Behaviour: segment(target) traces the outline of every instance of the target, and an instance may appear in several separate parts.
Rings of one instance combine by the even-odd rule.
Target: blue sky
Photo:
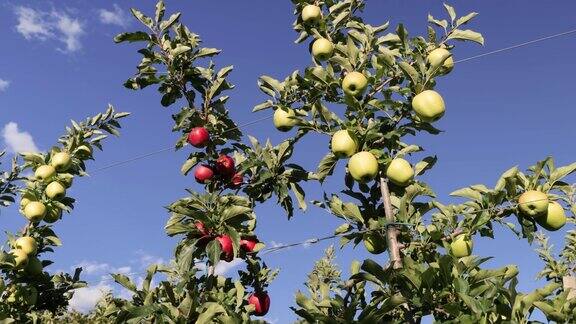
[[[93,169],[170,146],[177,137],[171,133],[171,111],[161,107],[156,90],[132,92],[123,88],[122,82],[132,74],[139,59],[133,46],[115,45],[111,40],[117,32],[140,28],[128,15],[128,8],[136,6],[148,12],[154,8],[151,1],[144,8],[141,1],[97,2],[79,1],[5,1],[0,6],[0,28],[3,32],[0,65],[0,127],[4,136],[2,145],[10,149],[49,148],[71,119],[80,119],[103,110],[108,103],[134,115],[124,121],[122,137],[109,140],[89,168]],[[576,37],[572,35],[459,64],[449,76],[441,80],[437,89],[445,98],[447,114],[437,125],[446,132],[438,136],[423,136],[411,141],[426,147],[426,154],[436,154],[439,158],[436,168],[425,176],[442,201],[449,202],[448,193],[460,187],[478,183],[494,184],[501,172],[516,164],[523,168],[548,155],[553,155],[559,164],[568,164],[574,160],[574,84]],[[181,177],[179,170],[188,150],[175,153],[170,151],[79,179],[69,193],[78,200],[76,210],[55,227],[65,244],[54,255],[52,270],[69,269],[78,263],[85,266],[87,279],[97,287],[114,286],[109,280],[101,280],[109,271],[140,272],[147,263],[170,260],[175,240],[166,237],[163,228],[168,215],[162,207],[185,195],[184,188],[199,188],[190,177]],[[266,98],[256,87],[257,76],[265,74],[280,78],[311,63],[306,46],[293,44],[296,35],[291,29],[293,18],[291,1],[252,0],[248,3],[240,1],[167,1],[168,11],[183,11],[183,22],[202,37],[206,46],[224,49],[217,61],[218,66],[235,65],[231,80],[236,86],[228,106],[239,125],[269,113],[251,114],[252,107]],[[455,60],[574,28],[575,2],[565,0],[546,6],[536,1],[462,1],[451,1],[458,13],[480,12],[472,27],[484,34],[486,45],[458,44],[455,53]],[[305,248],[295,248],[263,257],[270,267],[281,267],[281,273],[270,289],[272,308],[267,318],[278,323],[288,322],[294,317],[288,308],[297,289],[302,289],[306,276],[329,242]],[[339,223],[322,210],[312,208],[306,213],[298,213],[289,223],[279,207],[272,202],[257,207],[259,238],[269,245],[294,242],[329,234]],[[495,256],[490,265],[520,264],[521,288],[528,289],[538,286],[534,278],[541,265],[528,243],[515,239],[508,231],[498,230],[496,240],[477,239],[475,254]],[[425,33],[427,13],[439,16],[444,14],[441,1],[389,1],[367,0],[366,22],[377,24],[390,20],[392,26],[403,21],[412,35]],[[299,146],[294,160],[311,170],[328,149],[328,138],[311,136]],[[245,133],[277,143],[287,135],[276,131],[270,120],[242,129]],[[0,228],[14,231],[23,225],[24,219],[12,208],[0,213]],[[366,253],[360,248],[338,251],[338,261],[346,271],[351,260],[366,258]],[[86,290],[76,302],[83,308],[97,295],[98,290]],[[340,177],[336,177],[322,188],[333,193],[344,185]],[[311,199],[319,196],[321,188],[307,185]],[[552,233],[551,241],[559,245],[562,240],[562,232]],[[374,259],[385,263],[386,256],[380,255]]]

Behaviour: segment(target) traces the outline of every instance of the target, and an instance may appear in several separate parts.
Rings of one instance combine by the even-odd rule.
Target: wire
[[[576,29],[572,29],[567,31],[543,37],[528,41],[503,48],[491,51],[455,61],[454,63],[461,63],[487,56],[522,47],[547,40],[571,34],[576,33]],[[173,149],[173,147],[168,147],[163,149],[131,158],[126,160],[117,162],[94,170],[90,173],[93,174],[108,169],[119,166],[142,159],[162,153]],[[273,117],[273,115],[268,116],[248,122],[240,126],[234,127],[223,132],[231,131],[242,127],[252,125],[265,120],[269,119]]]
[[[476,59],[482,57],[499,53],[518,48],[536,43],[555,38],[574,33],[576,33],[576,29],[567,31],[548,36],[543,37],[525,42],[507,47],[487,52],[463,59],[455,61],[454,63],[461,63]]]

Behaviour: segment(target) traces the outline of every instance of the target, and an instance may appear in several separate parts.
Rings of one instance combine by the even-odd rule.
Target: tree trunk
[[[386,228],[386,235],[388,243],[388,248],[390,261],[393,269],[398,269],[402,268],[402,262],[401,258],[399,245],[397,240],[398,230],[395,225],[388,225]],[[388,180],[381,176],[380,180],[380,184],[385,214],[387,223],[394,223],[396,220],[394,214],[393,214],[388,185]]]

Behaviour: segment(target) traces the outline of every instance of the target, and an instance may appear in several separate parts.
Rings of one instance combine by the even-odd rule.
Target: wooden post
[[[386,229],[386,235],[388,243],[388,248],[390,261],[392,265],[393,269],[398,269],[402,268],[402,262],[399,245],[397,240],[398,230],[395,225],[388,225]],[[381,176],[380,182],[381,191],[386,219],[387,223],[394,223],[396,220],[392,210],[392,207],[388,185],[388,180]]]
[[[576,296],[576,277],[568,275],[563,277],[563,289],[566,290],[570,290],[567,297],[569,300],[575,298]]]

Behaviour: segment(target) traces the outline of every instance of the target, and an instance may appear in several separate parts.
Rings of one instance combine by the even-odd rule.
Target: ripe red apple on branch
[[[196,168],[194,175],[195,178],[198,183],[204,184],[209,181],[214,177],[214,172],[212,168],[210,166],[206,165],[201,165]]]
[[[218,174],[224,177],[231,177],[234,175],[235,171],[235,164],[234,159],[227,155],[220,155],[218,159],[216,161],[216,170]]]
[[[255,248],[255,247],[259,242],[259,240],[257,238],[253,237],[248,237],[240,240],[240,245],[245,251],[249,252],[253,252]]]
[[[248,301],[249,304],[254,306],[255,310],[253,315],[259,316],[263,316],[267,314],[269,310],[270,306],[270,298],[267,292],[257,292],[249,296]]]
[[[231,237],[228,235],[221,235],[216,238],[220,244],[220,245],[222,252],[222,260],[228,262],[232,261],[234,256],[233,253],[233,245]]]
[[[210,136],[208,130],[204,127],[194,127],[189,133],[187,139],[188,143],[197,148],[202,148],[208,145],[208,144],[210,140]]]

